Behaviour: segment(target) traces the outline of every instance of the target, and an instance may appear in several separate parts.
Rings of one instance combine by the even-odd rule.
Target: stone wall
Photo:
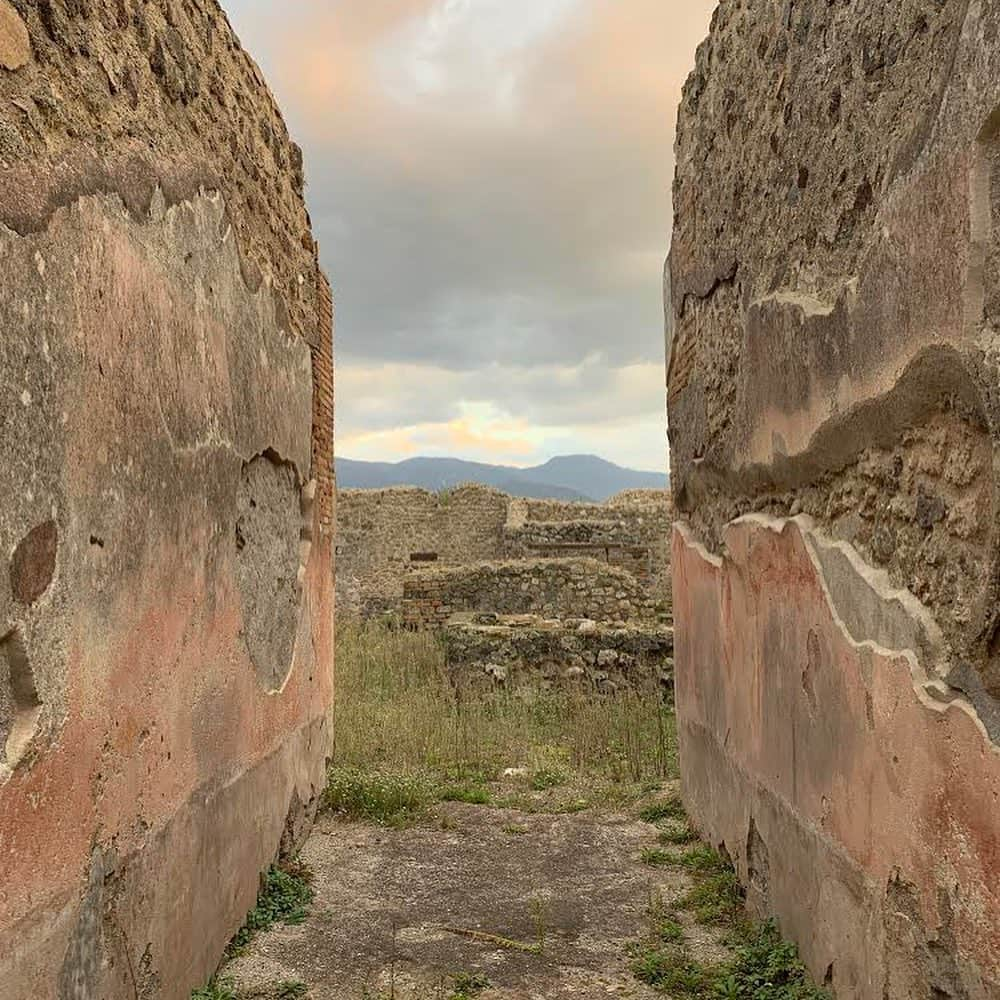
[[[340,490],[337,517],[337,602],[341,616],[364,616],[400,609],[406,576],[432,565],[448,566],[503,558],[503,531],[507,518],[509,499],[506,495],[483,486],[470,485],[437,494],[416,488],[402,487],[380,490]]]
[[[512,501],[504,535],[507,558],[586,557],[620,567],[638,578],[647,588],[653,600],[664,605],[670,603],[670,561],[669,530],[673,516],[670,494],[665,491],[640,490],[619,494],[603,504],[588,504],[532,499]]]
[[[631,692],[648,697],[671,698],[673,691],[673,633],[671,627],[661,624],[615,626],[577,619],[548,620],[535,616],[485,615],[457,616],[447,623],[444,633],[447,666],[454,688],[480,695],[497,691],[534,697],[539,691],[557,689],[601,696]]]
[[[342,614],[365,616],[400,609],[405,581],[411,574],[433,566],[458,566],[490,561],[548,558],[588,558],[625,569],[640,579],[655,602],[669,603],[669,526],[672,516],[670,497],[666,491],[631,491],[600,505],[514,498],[486,487],[469,485],[437,494],[414,488],[341,491],[338,509],[338,606]]]
[[[673,555],[678,710],[686,800],[697,823],[733,856],[757,908],[776,914],[815,974],[843,998],[992,997],[1000,996],[1000,680],[1000,558],[996,506],[1000,285],[1000,3],[745,3],[723,0],[684,92],[679,118],[668,308],[668,389],[673,490],[678,513]]]
[[[412,573],[405,581],[402,609],[404,625],[416,629],[439,629],[456,613],[536,614],[548,617],[587,618],[604,622],[654,618],[654,605],[636,579],[621,569],[589,559],[544,559],[493,563],[484,563]]]
[[[260,871],[303,836],[324,777],[332,660],[332,316],[302,196],[302,160],[255,65],[241,49],[215,0],[0,0],[0,361],[7,381],[0,417],[7,448],[1,474],[0,541],[7,568],[0,576],[0,998],[185,998],[206,979],[255,898]]]

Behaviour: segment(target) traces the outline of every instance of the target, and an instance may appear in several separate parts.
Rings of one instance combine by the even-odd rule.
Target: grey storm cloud
[[[354,418],[371,430],[383,430],[401,425],[447,422],[461,415],[459,400],[471,403],[489,403],[496,398],[497,385],[502,387],[507,409],[535,425],[591,424],[640,418],[662,410],[663,376],[658,362],[610,370],[597,356],[576,367],[556,366],[511,367],[496,363],[462,371],[434,366],[422,366],[419,378],[413,378],[413,369],[406,365],[346,366],[338,375],[338,392],[348,391],[354,400]]]
[[[419,382],[446,381],[439,388],[493,401],[519,419],[586,423],[598,404],[610,415],[630,411],[640,397],[648,415],[663,411],[662,401],[623,385],[630,366],[663,363],[661,268],[668,244],[675,108],[714,3],[707,0],[297,0],[293,12],[268,0],[228,0],[224,4],[244,42],[262,65],[306,155],[309,207],[337,299],[338,364],[368,370],[382,364],[421,366],[416,388],[379,401],[367,397],[363,377],[341,379],[340,402],[348,424],[390,425],[448,419],[457,406],[419,390]]]

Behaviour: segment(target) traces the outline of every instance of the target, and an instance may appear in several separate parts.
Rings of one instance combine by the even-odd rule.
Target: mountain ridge
[[[452,458],[417,457],[396,463],[359,461],[346,458],[336,458],[337,485],[343,489],[375,489],[403,486],[424,488],[435,492],[471,482],[493,487],[514,496],[568,500],[602,502],[623,490],[636,489],[664,489],[668,487],[668,477],[665,471],[661,473],[630,469],[594,455],[568,455],[555,457],[540,465],[524,468],[475,462]]]

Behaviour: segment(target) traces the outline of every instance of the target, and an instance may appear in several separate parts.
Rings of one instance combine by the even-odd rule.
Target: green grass
[[[720,977],[720,970],[700,964],[691,958],[681,944],[657,942],[639,951],[632,964],[633,972],[638,979],[671,997],[686,1000],[690,998],[709,998],[713,996],[713,987]]]
[[[323,798],[323,808],[351,817],[370,820],[383,825],[399,825],[420,815],[436,798],[436,787],[427,775],[414,771],[389,771],[378,768],[368,770],[358,766],[334,766],[328,771],[328,781]]]
[[[454,989],[448,1000],[472,1000],[491,986],[490,980],[483,974],[458,973],[453,978]]]
[[[698,841],[698,834],[686,823],[681,824],[675,824],[662,830],[659,835],[660,842],[667,845],[678,846],[686,846]]]
[[[569,781],[569,776],[562,770],[543,766],[531,773],[529,784],[531,789],[535,791],[542,791],[563,786]]]
[[[693,872],[704,875],[717,875],[731,870],[732,866],[718,851],[706,844],[700,843],[677,857],[677,863]]]
[[[660,922],[656,929],[656,934],[659,939],[666,943],[679,943],[684,941],[685,936],[683,926],[676,920],[672,918],[666,918]]]
[[[663,820],[686,821],[687,817],[682,801],[678,796],[673,796],[665,800],[651,804],[642,809],[639,815],[642,820],[648,823],[657,823]]]
[[[678,858],[674,853],[660,849],[652,848],[647,848],[642,850],[640,858],[643,863],[651,867],[663,867],[678,863]]]
[[[341,624],[337,637],[337,696],[334,707],[331,782],[324,804],[332,810],[385,823],[406,822],[443,797],[453,798],[454,790],[497,783],[506,768],[526,767],[528,774],[523,793],[505,789],[505,794],[533,811],[571,811],[597,801],[611,808],[627,806],[678,773],[675,722],[670,709],[655,699],[629,692],[597,701],[581,691],[558,691],[526,697],[504,692],[465,699],[450,682],[446,672],[443,645],[433,634],[399,631],[384,622]],[[480,801],[484,793],[469,791],[470,798],[456,797],[458,801]]]
[[[234,985],[232,980],[227,978],[219,979],[213,978],[207,986],[192,992],[191,996],[192,1000],[238,1000],[237,996],[234,991]]]
[[[698,923],[705,925],[731,928],[738,931],[746,925],[745,904],[745,895],[736,875],[732,870],[724,870],[698,879],[692,889],[678,902],[679,907],[692,913]]]
[[[305,867],[297,863],[288,863],[280,866],[272,866],[266,873],[254,907],[248,914],[244,925],[234,936],[227,949],[227,957],[234,957],[243,951],[257,933],[268,930],[277,923],[300,924],[308,914],[308,907],[314,899],[314,892],[311,885],[311,875]]]
[[[442,802],[458,802],[476,805],[489,805],[492,799],[489,788],[478,784],[454,784],[452,785],[445,785],[439,789],[438,796]]]

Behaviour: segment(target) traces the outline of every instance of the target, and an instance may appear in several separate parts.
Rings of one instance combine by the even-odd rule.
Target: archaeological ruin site
[[[669,535],[672,516],[670,496],[664,491],[632,491],[598,504],[515,498],[489,488],[471,484],[439,494],[408,488],[339,491],[337,515],[337,604],[341,618],[395,615],[406,629],[440,632],[446,639],[448,666],[457,683],[548,685],[577,680],[586,688],[633,687],[672,687],[672,629],[669,624]]]
[[[673,234],[664,278],[670,490],[627,490],[602,503],[514,497],[487,486],[335,490],[333,301],[304,196],[309,164],[218,0],[0,0],[0,338],[4,573],[0,573],[0,1000],[596,1000],[609,996],[706,1000],[1000,1000],[1000,192],[1000,0],[720,0],[682,95],[677,124]]]

